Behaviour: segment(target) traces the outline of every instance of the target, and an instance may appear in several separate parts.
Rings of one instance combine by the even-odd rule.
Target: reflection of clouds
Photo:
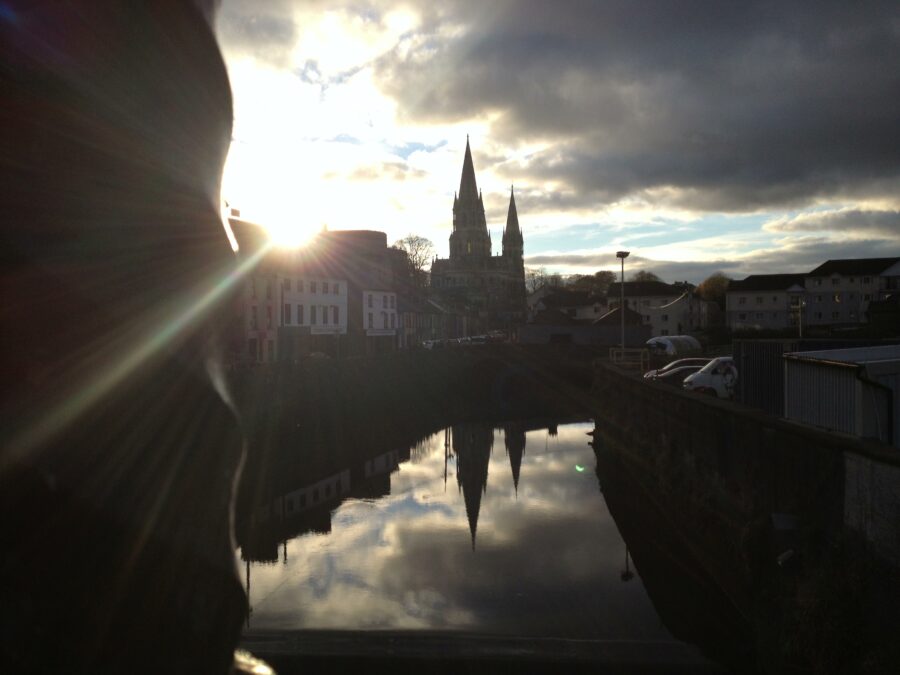
[[[625,548],[600,494],[593,472],[576,473],[576,462],[593,468],[594,459],[584,434],[590,425],[561,426],[557,438],[547,438],[546,430],[528,432],[517,498],[501,433],[495,433],[489,468],[491,480],[481,502],[476,550],[472,552],[463,496],[457,488],[453,460],[445,493],[443,437],[392,476],[391,495],[376,501],[350,500],[335,511],[329,536],[303,536],[289,542],[286,565],[252,566],[252,628],[433,629],[462,629],[489,632],[615,638],[667,638],[640,584],[621,584],[618,577]]]

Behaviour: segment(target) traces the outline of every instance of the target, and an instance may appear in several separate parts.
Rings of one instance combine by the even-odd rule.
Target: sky
[[[385,230],[390,243],[412,232],[432,240],[440,256],[447,256],[454,192],[458,190],[467,134],[497,254],[513,185],[528,266],[569,275],[618,268],[615,251],[630,250],[625,271],[650,270],[665,279],[698,282],[716,270],[738,279],[752,273],[805,272],[828,259],[900,254],[900,2],[766,2],[471,0],[348,1],[224,0],[217,21],[218,38],[230,72],[235,106],[233,139],[223,181],[223,196],[246,217],[266,225],[281,242],[301,242],[322,228]]]

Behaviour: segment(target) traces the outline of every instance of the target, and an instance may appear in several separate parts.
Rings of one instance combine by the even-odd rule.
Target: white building
[[[766,275],[752,275],[742,280],[735,280],[729,284],[726,294],[726,325],[733,330],[784,330],[797,325],[805,291],[803,274],[770,274]]]
[[[883,258],[829,260],[805,275],[806,307],[803,323],[811,325],[851,325],[865,322],[869,302],[883,299],[892,292],[900,291],[900,257]]]
[[[246,310],[244,316],[248,357],[259,362],[271,362],[278,359],[279,341],[279,329],[296,329],[291,331],[300,335],[346,335],[348,322],[348,287],[347,280],[313,276],[290,275],[261,272],[250,277],[246,285],[244,303]]]
[[[693,286],[686,283],[669,284],[659,281],[633,281],[624,283],[626,307],[640,314],[644,325],[650,326],[652,337],[684,334],[704,329],[708,326],[708,303],[695,295]],[[610,309],[618,305],[620,299],[621,283],[612,283],[607,292],[607,301]]]
[[[366,336],[396,336],[398,327],[397,297],[395,292],[384,290],[362,290],[363,299],[362,306],[362,323]]]

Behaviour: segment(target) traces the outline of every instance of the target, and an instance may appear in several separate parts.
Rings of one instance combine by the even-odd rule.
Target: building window
[[[851,284],[855,283],[855,277],[850,277],[849,279],[849,283]]]
[[[317,282],[315,281],[310,281],[310,293],[316,294],[317,290]]]
[[[392,295],[391,297],[390,295],[390,307],[391,309],[395,309],[396,301],[396,297]]]
[[[339,323],[339,307],[337,306],[332,306],[332,319],[333,319],[332,323],[336,325],[340,324]]]
[[[267,328],[271,329],[272,327],[272,306],[268,305],[266,309],[267,309]]]
[[[306,504],[306,497],[305,493],[299,496],[299,506],[300,508],[304,508]]]
[[[863,277],[862,282],[862,283],[866,284],[870,284],[871,282],[871,277]]]
[[[777,296],[772,296],[772,302],[777,304],[778,300]]]
[[[288,324],[292,323],[291,316],[291,304],[284,304],[284,324]]]
[[[841,295],[839,294],[834,294],[833,297],[833,302],[836,303],[840,303],[841,301]]]
[[[390,326],[392,329],[395,328],[396,315],[391,313],[390,318]]]
[[[832,319],[838,319],[840,316],[840,312],[834,311],[836,312],[832,312]]]
[[[864,294],[863,299],[865,302],[869,302],[871,299],[871,295],[869,294]]]
[[[739,320],[744,321],[742,320],[746,320],[746,313],[740,313],[738,316]]]
[[[250,327],[255,330],[258,326],[258,309],[255,305],[251,307]]]
[[[310,305],[310,325],[317,325],[317,313],[316,309],[317,309],[315,305]]]
[[[662,337],[663,336],[667,336],[669,333],[668,329],[661,329],[660,333]]]
[[[746,304],[746,297],[742,296],[738,298],[738,303],[739,305],[743,305]]]
[[[836,286],[840,284],[840,278],[838,277],[833,277],[832,280],[832,285]]]
[[[821,318],[822,320],[823,316],[822,312],[815,312],[814,317],[815,315],[815,318],[820,320]]]
[[[763,313],[757,313],[755,318],[761,320],[763,317],[764,316]]]
[[[822,285],[822,283],[821,279],[815,279],[814,281],[814,285],[818,287]]]
[[[337,296],[340,292],[340,283],[338,282],[334,282],[333,285],[333,293]]]
[[[668,322],[668,315],[662,315],[661,318],[662,321],[664,322]]]
[[[297,324],[302,325],[304,321],[304,306],[301,304],[297,304]]]
[[[382,322],[382,328],[386,329],[387,327],[388,329],[387,313],[383,311],[381,314]]]
[[[373,296],[372,294],[368,294],[367,300],[367,304],[369,308],[373,308]]]
[[[815,299],[815,300],[817,303],[821,303],[823,300],[823,296],[819,295],[817,295]]]
[[[322,306],[321,308],[322,322],[324,324],[328,324],[328,306]]]
[[[388,306],[388,304],[387,295],[383,295],[383,308],[387,308]]]
[[[756,299],[756,304],[761,305],[759,304],[763,304],[764,300],[765,299],[761,296],[757,296]]]
[[[368,328],[372,328],[374,327],[373,318],[373,313],[369,311],[368,316]]]
[[[322,293],[324,294],[328,294],[329,292],[329,285],[328,281],[323,281],[322,284]]]
[[[299,292],[303,292],[304,290],[304,282],[302,279],[298,279],[297,282],[297,291]]]
[[[290,291],[291,289],[291,279],[286,277],[283,281],[283,286],[284,290]]]

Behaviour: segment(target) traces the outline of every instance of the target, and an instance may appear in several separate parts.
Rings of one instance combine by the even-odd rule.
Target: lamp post
[[[624,351],[625,345],[625,318],[624,295],[624,261],[629,255],[629,251],[618,251],[615,256],[620,259],[621,263],[620,299],[621,329],[621,347]]]

